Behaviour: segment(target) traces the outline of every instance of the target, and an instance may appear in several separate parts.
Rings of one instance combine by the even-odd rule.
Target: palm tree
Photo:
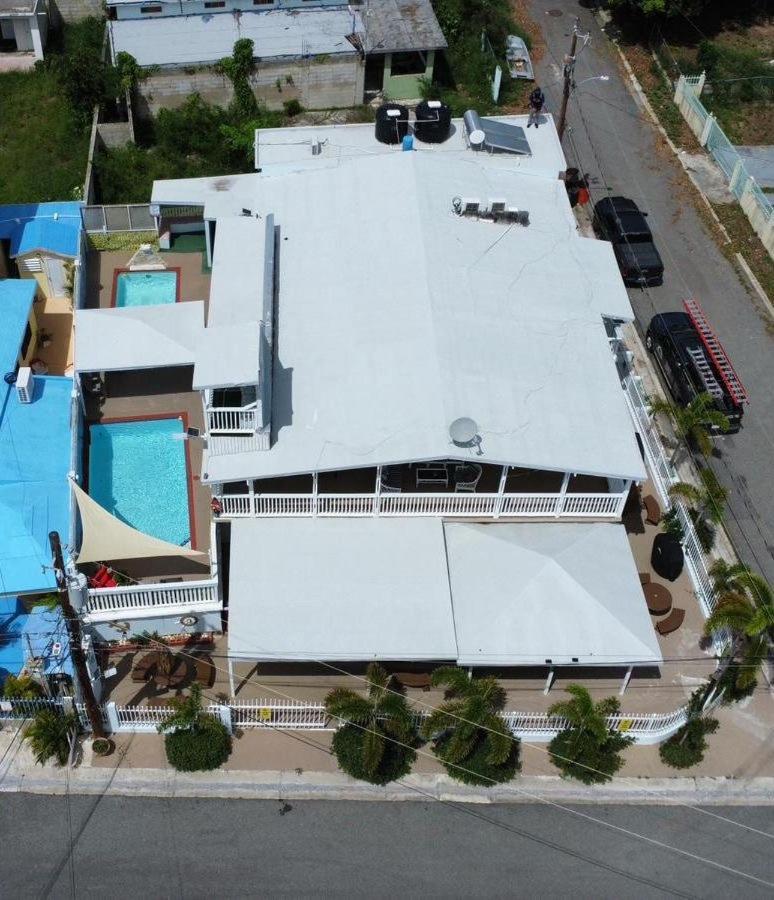
[[[29,743],[35,755],[36,762],[43,766],[52,756],[60,767],[67,764],[71,747],[71,741],[78,728],[78,721],[75,714],[63,714],[52,709],[42,709],[35,716],[32,722],[25,730],[24,737]]]
[[[632,738],[610,728],[607,721],[608,717],[619,712],[620,706],[616,698],[611,696],[595,703],[586,687],[578,684],[569,684],[566,690],[571,695],[571,699],[553,704],[548,711],[550,716],[562,717],[568,721],[568,726],[549,743],[549,754],[555,765],[566,775],[588,784],[601,783],[610,780],[623,764],[620,752],[633,742]]]
[[[328,714],[346,723],[336,731],[331,745],[342,770],[356,778],[376,784],[384,784],[408,774],[416,757],[413,747],[416,742],[416,729],[412,715],[405,698],[393,685],[393,678],[379,663],[371,663],[366,670],[368,689],[367,697],[346,688],[336,688],[325,697],[325,706]]]
[[[728,489],[720,484],[715,473],[710,469],[705,467],[700,469],[699,474],[701,487],[687,482],[677,482],[669,488],[669,497],[683,499],[693,508],[697,510],[697,515],[718,525],[724,518],[725,506],[729,493]]]
[[[178,771],[209,771],[217,768],[228,759],[232,748],[231,737],[227,728],[218,718],[203,709],[202,688],[199,683],[193,682],[188,696],[174,697],[169,701],[173,712],[158,727],[158,731],[165,734],[165,749],[169,763]]]
[[[731,635],[731,647],[716,675],[715,682],[720,682],[727,669],[734,667],[736,672],[732,687],[742,695],[750,692],[757,682],[756,675],[759,665],[767,658],[771,636],[774,632],[774,592],[766,580],[742,563],[732,564],[718,559],[709,570],[717,600],[717,604],[705,623],[705,634],[710,636],[713,632],[727,630]]]
[[[509,781],[520,767],[519,756],[520,743],[512,734],[501,715],[506,703],[507,694],[495,677],[471,678],[464,670],[456,667],[442,667],[433,671],[432,680],[433,686],[446,686],[444,702],[432,712],[422,728],[423,736],[435,740],[434,751],[451,777],[469,784],[488,785]]]
[[[707,392],[699,394],[684,407],[675,405],[659,398],[649,400],[652,415],[665,415],[671,422],[679,439],[685,440],[688,444],[696,447],[703,456],[708,456],[712,453],[713,445],[708,430],[711,426],[726,432],[730,426],[727,416],[716,408],[714,398]],[[679,444],[672,456],[671,462],[673,465],[680,450]]]

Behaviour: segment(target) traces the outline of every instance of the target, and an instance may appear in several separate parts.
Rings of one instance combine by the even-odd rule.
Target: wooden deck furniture
[[[401,672],[399,673],[394,673],[394,677],[404,688],[411,688],[420,689],[425,692],[429,691],[431,686],[431,678],[429,673],[409,673]]]
[[[170,672],[166,673],[156,670],[152,677],[157,688],[162,689],[170,689],[178,687],[185,681],[189,674],[187,662],[180,657],[173,657],[173,664]]]
[[[150,677],[158,662],[158,653],[154,651],[145,654],[135,663],[131,671],[131,682],[146,682]]]
[[[646,522],[654,525],[658,525],[662,518],[662,514],[660,506],[656,497],[651,494],[644,496],[643,503],[646,513]]]
[[[435,485],[441,485],[448,488],[449,479],[447,466],[444,464],[428,463],[421,466],[416,469],[416,481],[417,487],[424,484]]]
[[[639,573],[640,582],[643,586],[651,582],[651,577],[650,573]]]
[[[656,623],[656,628],[659,634],[663,636],[671,633],[677,630],[683,623],[685,616],[685,609],[675,607],[671,611],[669,615]]]
[[[193,661],[194,673],[193,680],[197,682],[206,688],[212,688],[215,682],[216,672],[211,656],[208,654],[197,654]]]
[[[654,615],[663,615],[669,612],[672,607],[672,596],[668,589],[663,585],[653,582],[643,585],[643,591],[649,612]]]

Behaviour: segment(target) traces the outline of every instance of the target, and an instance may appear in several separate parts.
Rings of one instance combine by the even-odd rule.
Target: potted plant
[[[97,756],[104,757],[108,756],[115,750],[115,744],[113,740],[109,738],[97,738],[92,741],[92,750]]]

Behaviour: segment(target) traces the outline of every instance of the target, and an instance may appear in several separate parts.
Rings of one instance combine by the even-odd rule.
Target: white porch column
[[[204,219],[205,229],[205,235],[206,255],[208,267],[212,267],[212,257],[211,234],[211,220]],[[112,27],[111,29],[111,35],[112,33]]]
[[[560,490],[560,495],[557,504],[555,515],[556,517],[560,517],[563,513],[564,507],[564,503],[571,474],[570,472],[565,472],[564,475],[562,484]]]
[[[373,515],[376,516],[379,514],[380,508],[381,484],[382,465],[378,465],[376,469],[375,491],[374,496],[373,511]]]
[[[30,16],[29,22],[30,26],[32,44],[36,60],[44,60],[44,55],[42,39],[40,32],[37,16]]]
[[[627,670],[622,683],[621,687],[619,691],[619,695],[623,695],[627,687],[632,675],[633,670],[633,666],[631,664]]]
[[[498,495],[495,503],[494,518],[499,518],[502,508],[504,500],[504,491],[508,473],[510,466],[503,466],[501,470],[501,474],[498,489]]]
[[[234,698],[235,696],[235,685],[233,659],[229,656],[228,659],[228,670],[230,690],[231,697]]]
[[[251,516],[255,517],[256,513],[255,492],[255,483],[253,479],[248,479],[249,507]]]
[[[312,510],[313,515],[317,517],[318,503],[318,474],[315,470],[312,474],[313,479]]]
[[[555,670],[553,666],[551,666],[548,673],[543,691],[544,695],[548,694],[552,686],[553,682],[555,678]]]
[[[619,498],[618,504],[616,505],[615,514],[616,518],[620,519],[622,516],[624,508],[628,499],[629,492],[633,481],[630,479],[624,481],[622,491]]]

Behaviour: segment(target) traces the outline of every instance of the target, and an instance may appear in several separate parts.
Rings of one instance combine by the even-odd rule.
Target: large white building
[[[409,152],[376,142],[371,125],[265,131],[256,135],[257,174],[155,183],[152,202],[162,230],[175,227],[170,213],[180,206],[200,208],[213,270],[208,320],[194,351],[194,387],[202,391],[208,429],[201,479],[212,486],[219,527],[229,529],[229,653],[234,660],[454,660],[465,666],[659,663],[662,659],[620,518],[631,486],[647,477],[609,344],[615,324],[634,318],[609,245],[579,235],[561,176],[566,165],[553,123],[525,136],[522,119],[509,118],[520,153],[472,150],[462,120],[440,146],[414,142]]]

